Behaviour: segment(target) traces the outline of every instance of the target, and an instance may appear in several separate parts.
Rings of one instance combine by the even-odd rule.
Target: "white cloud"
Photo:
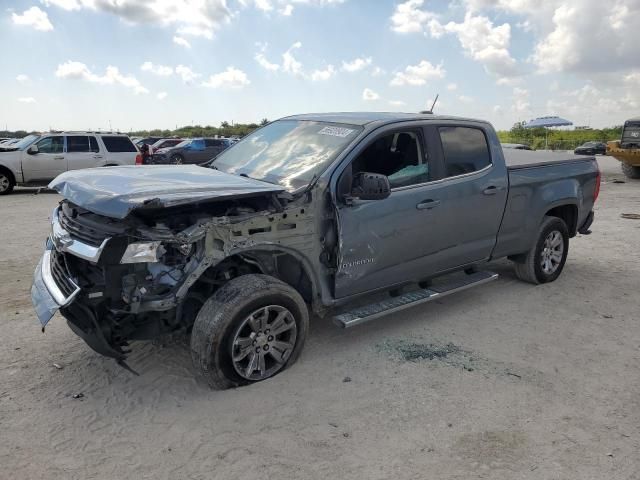
[[[511,77],[519,74],[515,60],[511,55],[509,50],[511,35],[511,26],[507,23],[497,26],[486,16],[476,15],[468,10],[462,23],[450,22],[443,25],[436,21],[429,22],[429,31],[432,37],[438,38],[446,33],[451,33],[456,35],[463,49],[468,56],[482,64],[487,72],[498,77]]]
[[[398,4],[391,18],[392,30],[399,33],[418,33],[423,31],[424,25],[437,16],[433,13],[419,9],[423,6],[424,0],[409,0],[405,2]]]
[[[386,70],[385,70],[378,66],[375,66],[371,71],[371,75],[374,77],[378,77],[386,74],[387,73]]]
[[[12,13],[12,20],[14,24],[21,25],[30,26],[39,31],[52,31],[54,28],[48,17],[47,13],[38,7],[34,6],[20,14]]]
[[[343,61],[342,64],[342,70],[346,71],[351,73],[359,71],[364,69],[372,64],[372,57],[367,57],[365,58],[357,58],[349,62]]]
[[[260,66],[267,70],[272,71],[277,71],[280,69],[280,65],[268,61],[264,53],[260,52],[254,56],[254,58],[258,63]]]
[[[229,67],[223,72],[210,76],[208,81],[203,82],[203,86],[214,88],[224,88],[239,89],[251,83],[244,72],[231,66]]]
[[[189,49],[191,48],[191,44],[184,38],[176,35],[177,36],[173,36],[173,43],[184,47]]]
[[[406,102],[399,100],[390,100],[388,103],[392,106],[405,106],[406,104]]]
[[[20,74],[16,76],[16,81],[20,82],[18,83],[24,83],[22,84],[28,83],[30,82],[30,78],[28,75],[24,74]]]
[[[150,93],[147,89],[141,85],[139,81],[134,77],[121,74],[117,67],[108,65],[104,75],[98,75],[94,73],[83,63],[75,61],[68,61],[62,64],[59,64],[55,73],[56,77],[66,79],[83,80],[94,83],[105,85],[112,85],[117,84],[132,89],[136,94],[143,93]]]
[[[112,14],[129,23],[140,24],[146,24],[175,27],[181,35],[192,35],[213,38],[214,33],[224,24],[230,22],[233,14],[227,5],[227,0],[181,0],[177,1],[165,0],[44,0],[45,5],[54,5],[67,10],[88,9]]]
[[[416,86],[421,86],[427,84],[428,81],[434,79],[444,78],[446,72],[441,64],[434,66],[429,61],[423,60],[417,65],[411,66],[407,66],[403,72],[396,72],[390,83],[391,86],[403,86],[407,85]]]
[[[542,72],[595,72],[618,71],[639,67],[637,46],[640,42],[640,3],[636,0],[631,1],[617,0],[606,2],[599,0],[567,0],[561,3],[549,2],[553,7],[545,9],[548,15],[546,24],[541,21],[538,16],[532,16],[530,21],[535,22],[538,30],[544,32],[543,37],[537,44],[532,58]]]
[[[513,89],[512,104],[512,111],[516,114],[521,116],[524,115],[530,115],[531,113],[529,97],[529,91],[522,88],[517,87]]]
[[[169,76],[173,74],[173,68],[169,66],[161,65],[155,65],[150,61],[146,61],[141,65],[141,70],[149,72],[159,76]]]
[[[16,101],[23,103],[36,103],[36,99],[33,97],[20,97],[16,99],[18,100]]]
[[[282,56],[283,60],[282,68],[284,72],[289,73],[296,76],[303,75],[302,64],[293,56],[292,51],[301,48],[302,44],[298,41],[291,46]]]
[[[196,73],[189,67],[182,65],[178,65],[175,69],[175,73],[180,76],[183,82],[188,84],[193,82],[196,78],[200,77],[200,74]]]
[[[393,30],[400,33],[423,33],[428,34],[433,38],[439,38],[446,34],[455,34],[467,56],[482,64],[487,72],[500,78],[518,76],[519,72],[515,60],[511,55],[509,51],[511,36],[511,27],[508,22],[494,27],[493,22],[486,16],[477,14],[476,10],[481,7],[494,6],[507,0],[467,0],[467,10],[463,21],[458,23],[453,21],[442,23],[436,14],[427,10],[421,10],[424,0],[410,0],[398,5],[395,12],[391,18]],[[532,0],[516,0],[510,4],[527,2]]]
[[[323,70],[316,70],[311,73],[311,81],[324,81],[328,80],[335,75],[336,71],[333,65],[329,65]]]
[[[68,11],[77,10],[82,7],[82,3],[77,0],[41,0],[41,2],[48,7],[51,6],[56,6],[63,9]]]
[[[273,10],[273,7],[270,0],[254,0],[255,7],[263,11],[267,12]]]
[[[289,4],[288,4],[279,10],[279,13],[284,16],[291,16],[293,12],[294,8],[293,5]]]
[[[366,101],[373,101],[378,100],[380,99],[380,95],[374,91],[368,88],[364,88],[362,95],[362,99]]]
[[[446,88],[450,91],[454,91],[457,90],[458,87],[456,83],[449,83]]]
[[[465,95],[459,95],[458,98],[459,101],[463,103],[471,103],[474,101],[473,98]]]
[[[168,95],[167,92],[166,92],[162,91],[164,92],[159,92],[156,96],[157,99],[160,100],[164,100],[167,96]]]

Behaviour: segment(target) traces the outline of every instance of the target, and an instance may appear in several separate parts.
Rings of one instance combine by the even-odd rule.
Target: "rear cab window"
[[[137,152],[137,148],[131,141],[128,137],[124,136],[102,136],[102,140],[108,152],[116,153],[131,152]]]
[[[491,165],[491,157],[489,148],[485,134],[481,129],[472,127],[450,126],[442,126],[438,128],[442,146],[445,166],[445,177],[453,177],[479,171]]]

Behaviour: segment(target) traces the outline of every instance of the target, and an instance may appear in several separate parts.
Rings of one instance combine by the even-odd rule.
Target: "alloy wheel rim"
[[[269,305],[258,309],[247,316],[236,330],[231,345],[233,366],[237,374],[248,380],[257,381],[271,377],[285,366],[292,353],[295,346],[297,335],[297,326],[294,316],[287,308],[277,305]]]
[[[562,235],[559,231],[555,230],[547,235],[544,242],[540,260],[540,264],[543,272],[548,275],[555,273],[559,267],[564,253],[564,243]]]

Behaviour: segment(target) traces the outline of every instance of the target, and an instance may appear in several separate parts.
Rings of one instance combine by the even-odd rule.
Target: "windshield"
[[[315,174],[320,174],[341,151],[348,144],[358,135],[363,128],[355,125],[337,124],[311,121],[289,120],[281,120],[272,123],[254,132],[219,155],[212,165],[222,171],[282,185],[290,191],[306,186],[312,179]]]
[[[28,135],[17,142],[10,145],[12,148],[16,148],[20,150],[21,150],[27,147],[32,143],[38,138],[39,138],[39,135]]]

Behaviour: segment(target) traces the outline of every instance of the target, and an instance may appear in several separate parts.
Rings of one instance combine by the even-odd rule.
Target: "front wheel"
[[[626,176],[631,179],[640,179],[640,166],[633,166],[625,163],[621,163],[622,170],[625,175]]]
[[[515,272],[519,279],[534,284],[548,283],[557,279],[561,273],[566,261],[569,245],[569,232],[565,223],[561,218],[547,216],[543,221],[539,230],[537,239],[531,250],[525,254],[524,261],[515,263]]]
[[[8,174],[3,171],[0,171],[0,195],[6,195],[11,193],[15,185],[12,178]]]
[[[238,277],[231,280],[217,291],[204,305],[196,317],[191,336],[191,353],[194,366],[212,389],[225,389],[249,384],[270,378],[292,365],[297,359],[303,347],[308,331],[308,310],[300,294],[290,286],[275,278],[265,275],[252,274]]]

